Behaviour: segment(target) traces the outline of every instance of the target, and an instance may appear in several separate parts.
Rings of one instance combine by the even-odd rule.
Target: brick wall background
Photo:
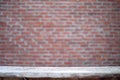
[[[120,0],[0,0],[0,65],[4,65],[25,66],[120,66]]]

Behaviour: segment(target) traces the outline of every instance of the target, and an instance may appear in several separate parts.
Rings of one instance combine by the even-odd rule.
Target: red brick
[[[16,0],[12,1],[8,0],[1,0],[0,3],[1,7],[0,8],[0,65],[5,65],[28,66],[115,66],[113,65],[119,66],[120,64],[120,40],[119,42],[120,36],[120,19],[119,10],[120,6],[119,4],[120,0],[61,0],[57,1],[51,0]]]

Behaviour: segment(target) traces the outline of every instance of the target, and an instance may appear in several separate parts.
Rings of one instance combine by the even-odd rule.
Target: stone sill
[[[104,67],[26,67],[10,66],[0,66],[0,77],[19,77],[34,78],[42,78],[46,77],[55,78],[65,78],[78,77],[82,77],[97,76],[101,76],[99,77],[103,76],[101,77],[105,76],[109,76],[117,74],[120,74],[120,68],[119,66],[115,67],[114,66]]]

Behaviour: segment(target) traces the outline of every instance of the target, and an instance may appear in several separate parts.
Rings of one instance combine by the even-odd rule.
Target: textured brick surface
[[[120,0],[0,0],[0,65],[6,65],[27,66],[120,66]]]

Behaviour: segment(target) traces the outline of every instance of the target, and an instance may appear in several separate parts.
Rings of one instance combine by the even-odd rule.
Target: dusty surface
[[[0,76],[3,77],[21,77],[36,78],[42,78],[46,77],[55,78],[66,78],[77,77],[81,77],[96,76],[101,76],[99,77],[107,76],[111,76],[115,74],[120,74],[120,67],[17,67],[13,66],[15,67],[11,66],[1,66],[0,69]]]

